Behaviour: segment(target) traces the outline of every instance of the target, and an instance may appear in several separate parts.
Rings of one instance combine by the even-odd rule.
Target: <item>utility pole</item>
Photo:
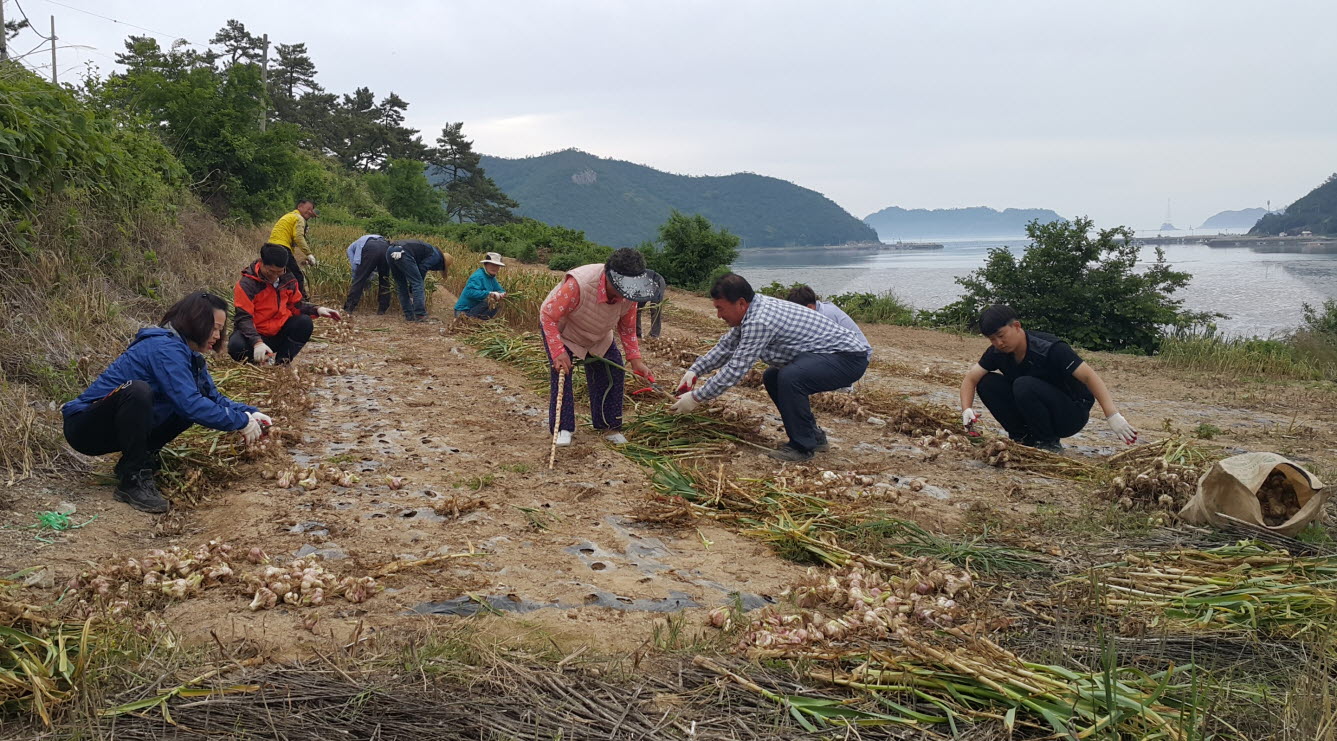
[[[262,91],[262,107],[260,116],[259,127],[262,133],[266,131],[267,125],[268,104],[267,71],[268,54],[269,48],[268,36],[267,33],[262,36],[262,42],[263,46],[261,71]]]
[[[0,0],[0,63],[8,59],[7,44],[7,29],[4,22],[4,0]]]
[[[53,84],[57,84],[57,73],[56,44],[57,38],[55,30],[55,24],[54,15],[50,15],[50,22],[51,59],[51,80]]]

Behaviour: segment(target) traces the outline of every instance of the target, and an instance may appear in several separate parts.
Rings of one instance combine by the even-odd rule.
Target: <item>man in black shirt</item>
[[[1011,307],[994,304],[980,315],[980,332],[990,340],[991,346],[965,376],[960,391],[963,424],[970,427],[978,418],[972,407],[977,390],[985,405],[1013,439],[1023,444],[1053,452],[1061,452],[1060,438],[1074,435],[1086,426],[1093,401],[1099,402],[1113,431],[1127,444],[1135,443],[1138,433],[1119,413],[1108,390],[1098,374],[1077,355],[1067,343],[1050,334],[1024,330]]]

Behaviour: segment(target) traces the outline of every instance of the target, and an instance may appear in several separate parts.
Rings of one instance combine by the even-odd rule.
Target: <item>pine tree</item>
[[[229,19],[226,23],[224,28],[219,30],[209,43],[223,46],[223,56],[228,58],[228,66],[234,66],[243,60],[249,63],[259,61],[263,52],[263,41],[247,31],[243,23],[234,19]]]

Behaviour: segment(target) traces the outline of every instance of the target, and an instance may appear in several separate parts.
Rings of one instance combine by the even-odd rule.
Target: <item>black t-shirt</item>
[[[1064,391],[1074,400],[1091,402],[1095,399],[1085,384],[1071,375],[1084,362],[1067,343],[1050,334],[1026,330],[1027,353],[1019,364],[1010,353],[1001,352],[991,346],[984,352],[978,364],[987,371],[999,371],[1010,381],[1025,376],[1033,376],[1041,379]]]

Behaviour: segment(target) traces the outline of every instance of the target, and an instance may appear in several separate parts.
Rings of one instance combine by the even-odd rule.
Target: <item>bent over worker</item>
[[[286,269],[294,275],[303,296],[309,298],[305,276],[301,269],[300,264],[316,266],[316,259],[307,242],[308,221],[318,216],[312,200],[302,199],[297,202],[295,209],[281,217],[272,228],[268,243],[280,245],[288,249],[289,257]]]
[[[443,282],[448,276],[449,269],[453,261],[450,256],[431,244],[416,240],[392,242],[387,254],[390,266],[396,285],[400,304],[407,321],[416,322],[425,321],[427,316],[425,292],[425,280],[429,271],[440,270]]]
[[[1093,401],[1099,401],[1110,427],[1121,440],[1128,444],[1136,442],[1138,433],[1118,411],[1110,393],[1098,373],[1081,359],[1068,344],[1052,334],[1023,329],[1015,311],[1005,305],[992,305],[979,318],[979,330],[992,344],[965,376],[960,391],[963,424],[970,428],[979,417],[972,408],[976,392],[1011,439],[1025,445],[1056,453],[1062,451],[1061,438],[1075,435],[1086,426]]]
[[[646,269],[644,257],[638,250],[623,248],[615,251],[604,264],[591,264],[572,268],[545,299],[540,309],[540,321],[546,351],[551,364],[550,381],[549,430],[557,430],[556,445],[570,446],[575,428],[574,396],[571,375],[574,359],[584,359],[594,429],[605,431],[607,439],[616,444],[626,443],[626,439],[621,433],[625,376],[622,357],[614,341],[614,333],[621,344],[632,372],[650,379],[650,373],[642,358],[635,330],[636,301],[651,299],[657,288],[657,273]],[[562,393],[561,419],[556,419],[557,393]]]
[[[362,294],[374,275],[378,279],[377,313],[382,315],[386,313],[391,302],[390,271],[387,255],[390,245],[381,235],[367,234],[350,244],[346,251],[350,264],[352,275],[349,292],[343,305],[343,311],[350,313],[355,311],[360,302]]]
[[[709,294],[720,318],[731,327],[711,350],[697,359],[683,376],[678,387],[679,398],[669,409],[675,413],[688,413],[737,384],[759,359],[771,366],[763,373],[763,382],[784,423],[788,441],[767,454],[782,461],[805,461],[830,447],[825,433],[816,423],[809,400],[810,394],[848,387],[865,375],[869,360],[869,345],[865,339],[821,314],[789,301],[756,294],[745,278],[729,272],[715,280]],[[720,368],[699,390],[692,390],[699,375]]]
[[[234,331],[228,341],[228,353],[234,360],[261,363],[288,363],[298,354],[310,338],[313,330],[312,317],[317,316],[341,320],[340,312],[303,301],[296,279],[286,268],[286,249],[280,245],[266,244],[260,249],[260,259],[244,270],[234,289]]]

